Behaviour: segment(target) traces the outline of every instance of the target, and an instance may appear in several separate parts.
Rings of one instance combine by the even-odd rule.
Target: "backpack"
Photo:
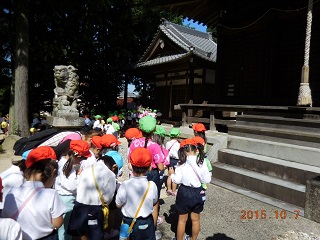
[[[28,150],[32,149],[36,147],[42,143],[58,133],[59,131],[56,129],[46,129],[35,134],[28,138],[29,137],[26,137],[22,138],[15,142],[14,147],[13,145],[14,155],[20,156],[18,155],[22,155],[22,153]]]

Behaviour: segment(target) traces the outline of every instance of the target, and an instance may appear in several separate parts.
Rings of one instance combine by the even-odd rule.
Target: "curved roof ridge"
[[[170,25],[178,30],[178,31],[182,31],[196,36],[212,40],[212,37],[210,33],[206,32],[202,32],[195,29],[190,28],[186,26],[177,24],[169,21],[165,19],[163,19],[162,24],[165,25]]]

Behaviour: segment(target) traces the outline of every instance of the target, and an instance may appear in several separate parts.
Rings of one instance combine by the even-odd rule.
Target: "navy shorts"
[[[171,158],[170,157],[170,162],[169,167],[173,167],[175,169],[177,164],[178,164],[179,159]]]
[[[147,173],[147,179],[148,181],[152,181],[156,184],[158,191],[158,200],[160,197],[160,193],[162,185],[160,179],[160,175],[158,169],[153,169]]]
[[[179,214],[185,214],[193,212],[196,213],[200,213],[203,211],[204,201],[205,203],[206,194],[202,187],[197,188],[187,187],[189,186],[180,185],[176,198],[176,207]]]
[[[76,201],[70,217],[67,233],[74,236],[86,236],[88,240],[96,240],[103,239],[104,233],[103,227],[104,219],[101,205],[88,205],[77,202]]]
[[[155,234],[155,230],[154,221],[152,216],[151,213],[148,217],[144,218],[141,217],[137,218],[132,231],[129,238],[131,240],[156,240]],[[123,222],[128,224],[130,226],[133,219],[132,218],[124,217],[123,218]]]

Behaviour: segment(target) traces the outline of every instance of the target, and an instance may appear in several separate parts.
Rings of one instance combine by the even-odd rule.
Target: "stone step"
[[[233,125],[228,127],[228,133],[231,135],[239,136],[258,139],[273,141],[299,145],[310,147],[320,148],[320,134],[316,132],[296,131],[298,130],[291,129],[275,128],[258,126],[254,126],[237,124],[238,125]]]
[[[282,209],[297,214],[299,214],[299,216],[304,216],[304,208],[299,207],[271,197],[252,191],[224,181],[220,180],[216,178],[212,178],[211,183],[223,188],[227,189],[229,190],[243,195],[254,199],[268,204],[279,208],[279,210]]]
[[[304,208],[305,202],[305,185],[300,184],[265,175],[265,174],[255,172],[226,164],[217,162],[213,164],[213,174],[214,178],[236,185],[247,189],[282,201]]]
[[[302,146],[291,144],[269,141],[257,139],[229,135],[228,140],[228,149],[238,150],[241,151],[256,154],[267,156],[280,159],[312,166],[320,167],[320,150],[316,148]]]
[[[240,125],[244,125],[248,126],[249,125],[267,127],[277,128],[292,129],[296,131],[318,132],[319,134],[320,130],[320,120],[303,119],[291,118],[279,116],[275,116],[255,115],[238,115],[237,118],[237,124]]]
[[[218,153],[218,162],[219,162],[245,169],[260,173],[266,174],[266,175],[298,183],[305,185],[308,180],[320,175],[320,168],[312,166],[294,162],[279,159],[258,154],[245,152],[231,149],[221,149]]]

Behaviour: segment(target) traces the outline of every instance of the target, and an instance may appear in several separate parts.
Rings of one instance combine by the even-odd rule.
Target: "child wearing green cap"
[[[166,144],[166,149],[169,151],[170,163],[168,167],[168,170],[173,172],[174,173],[176,166],[177,165],[179,160],[178,153],[178,152],[180,148],[180,144],[179,140],[180,130],[177,128],[172,128],[169,133],[170,141],[169,140]],[[177,184],[174,183],[170,177],[171,176],[168,176],[167,181],[167,192],[166,190],[167,195],[169,195],[176,196]]]
[[[139,121],[139,127],[144,137],[133,140],[130,146],[128,156],[136,148],[140,147],[149,149],[152,154],[152,160],[151,167],[152,165],[152,170],[148,172],[147,177],[149,181],[153,181],[158,187],[158,195],[159,197],[161,188],[160,183],[160,178],[159,171],[165,170],[164,169],[165,156],[162,153],[160,145],[153,141],[153,134],[156,129],[156,119],[149,115],[142,117]],[[155,226],[157,225],[157,221],[159,212],[159,202],[158,200],[154,207],[153,216]]]

